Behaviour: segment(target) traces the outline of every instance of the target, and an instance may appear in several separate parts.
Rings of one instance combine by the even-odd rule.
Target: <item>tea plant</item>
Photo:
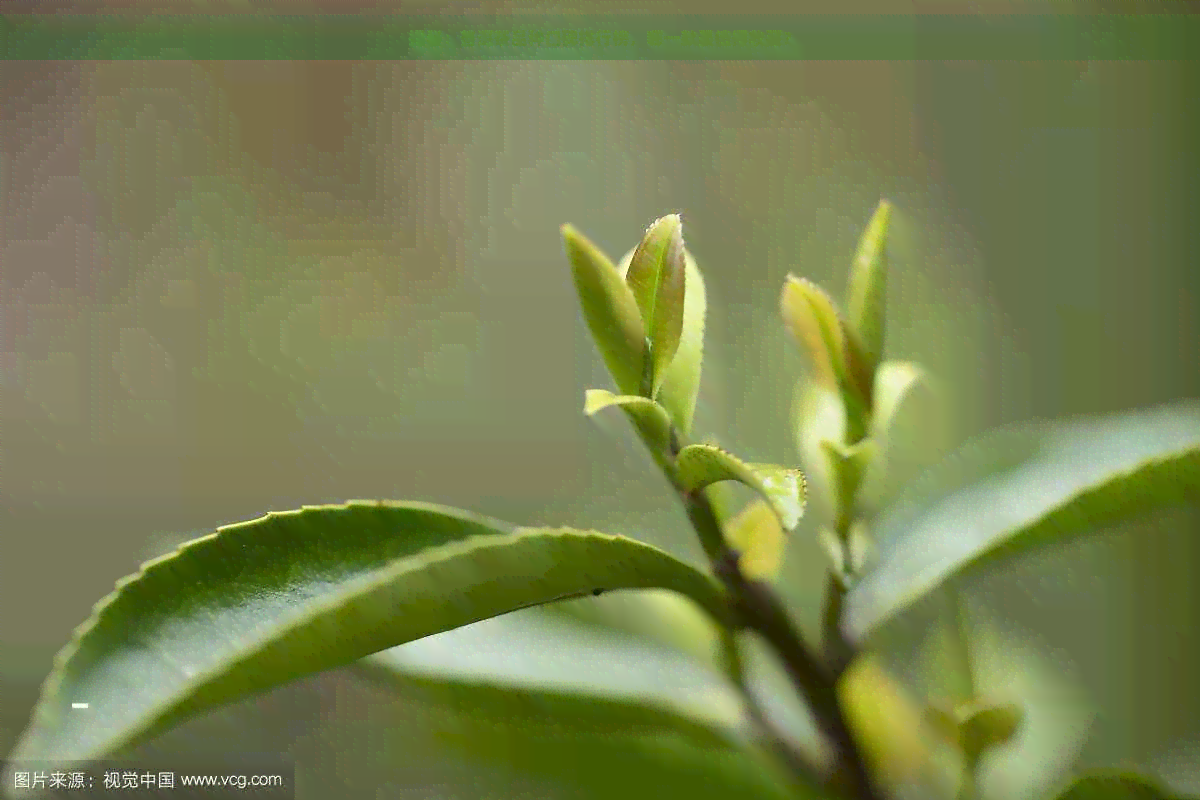
[[[10,759],[66,765],[123,753],[191,717],[310,674],[347,665],[392,682],[399,697],[416,684],[428,695],[453,698],[455,713],[482,715],[499,728],[554,724],[511,768],[559,778],[571,796],[874,798],[904,795],[907,779],[934,750],[951,754],[951,779],[925,792],[977,797],[982,758],[1019,735],[1026,720],[1022,698],[983,697],[970,685],[956,697],[917,698],[883,667],[868,636],[928,594],[941,593],[953,608],[960,577],[1158,507],[1195,501],[1200,491],[1200,406],[1182,404],[1129,414],[1004,430],[969,444],[918,480],[880,513],[868,513],[862,487],[884,473],[895,411],[924,376],[917,364],[884,360],[889,203],[883,202],[870,220],[853,260],[844,310],[818,285],[789,276],[780,295],[781,318],[812,366],[798,409],[800,433],[819,444],[819,459],[805,466],[826,476],[832,513],[818,534],[828,560],[820,642],[806,642],[776,587],[784,547],[806,508],[808,484],[798,468],[748,462],[690,431],[700,383],[706,304],[703,276],[684,243],[678,215],[657,219],[619,266],[569,224],[561,229],[583,316],[617,389],[586,391],[584,414],[624,413],[682,505],[711,566],[703,571],[631,537],[564,528],[530,528],[422,502],[363,501],[308,507],[225,527],[146,564],[101,601],[56,658],[29,726]],[[693,602],[721,647],[718,661],[741,696],[744,727],[630,698],[413,678],[380,651],[524,608],[621,590],[668,590]],[[771,649],[819,733],[811,742],[789,730],[751,676],[748,645],[756,641]],[[1169,797],[1148,778],[1112,773],[1083,777],[1049,795],[1064,799]],[[625,619],[654,627],[652,616],[635,594]],[[756,498],[738,509],[728,483],[746,485]],[[687,631],[659,622],[661,637],[679,642]],[[494,740],[481,740],[471,751],[483,759]],[[72,713],[71,703],[88,700],[89,714]]]

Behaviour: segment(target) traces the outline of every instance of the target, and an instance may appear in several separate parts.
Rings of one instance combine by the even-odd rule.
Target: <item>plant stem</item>
[[[728,674],[743,695],[750,720],[766,739],[773,753],[804,787],[811,791],[819,788],[813,778],[821,771],[798,746],[769,717],[754,693],[750,684],[736,631],[730,628],[721,628],[722,657]]]
[[[708,499],[701,490],[697,492],[681,491],[686,511],[706,551],[713,562],[715,572],[726,586],[746,627],[760,635],[775,650],[797,690],[808,702],[820,729],[834,748],[837,762],[833,778],[834,782],[843,782],[852,796],[858,800],[881,800],[872,784],[866,766],[850,732],[836,695],[836,680],[807,649],[779,597],[767,583],[747,579],[739,567],[739,554],[726,544],[719,522]],[[673,437],[673,449],[679,437]]]
[[[849,665],[854,654],[854,650],[842,633],[840,625],[846,590],[841,578],[830,572],[827,578],[822,610],[822,641],[826,663],[836,679],[840,677]]]

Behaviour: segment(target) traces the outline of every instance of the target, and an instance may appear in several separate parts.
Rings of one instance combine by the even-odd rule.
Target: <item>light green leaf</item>
[[[651,346],[652,370],[651,397],[655,396],[664,378],[666,369],[676,354],[683,330],[686,273],[681,222],[679,214],[671,214],[657,220],[651,225],[635,250],[625,279],[637,302]]]
[[[879,654],[866,651],[852,661],[839,681],[838,695],[850,726],[867,762],[883,788],[894,790],[918,788],[925,790],[918,797],[951,797],[959,778],[960,768],[956,757],[948,758],[938,730],[931,726],[931,718],[924,713],[925,705],[888,668]]]
[[[732,797],[817,800],[821,795],[806,787],[798,787],[763,751],[700,718],[651,701],[621,699],[545,688],[536,689],[497,685],[483,680],[469,681],[417,676],[384,660],[383,654],[364,663],[373,678],[408,707],[429,709],[415,721],[469,763],[487,765],[501,775],[539,778],[553,796],[607,800],[614,797],[653,800],[662,797],[665,786],[673,796],[719,800]],[[394,719],[395,726],[410,726],[415,722],[409,714]]]
[[[896,412],[914,387],[920,383],[928,380],[927,373],[917,364],[912,362],[888,361],[880,364],[875,376],[874,402],[871,425],[873,435],[882,441],[886,441]]]
[[[655,548],[623,537],[564,529],[514,529],[506,524],[431,504],[358,502],[341,505],[307,507],[225,527],[145,566],[101,602],[56,659],[29,727],[18,746],[14,759],[65,764],[112,754],[193,715],[315,672],[347,664],[370,653],[525,607],[609,589],[658,587],[682,592],[721,619],[729,621],[721,588],[712,578]],[[89,702],[87,712],[72,711],[72,702]]]
[[[836,488],[835,479],[821,444],[825,440],[844,442],[846,427],[844,407],[839,393],[810,380],[799,380],[795,385],[791,416],[796,446],[804,466],[814,500],[821,505],[818,516],[829,517],[836,513]]]
[[[1081,778],[1073,783],[1069,788],[1056,796],[1056,800],[1189,800],[1163,789],[1148,778],[1134,774],[1114,771],[1110,773],[1094,774]]]
[[[943,398],[931,377],[921,366],[912,362],[886,361],[879,365],[875,375],[873,402],[869,433],[879,449],[860,491],[862,502],[877,508],[880,503],[896,496],[923,468],[935,463],[938,457],[945,454],[949,424]]]
[[[859,489],[868,469],[876,455],[877,449],[874,442],[869,439],[865,439],[854,445],[848,446],[829,440],[823,440],[820,444],[833,479],[834,497],[838,507],[847,513],[854,508]]]
[[[752,580],[773,581],[778,577],[784,559],[785,535],[779,517],[771,505],[761,498],[756,498],[725,524],[724,528],[728,542],[739,554],[739,565],[743,574]]]
[[[881,358],[885,341],[887,265],[886,245],[892,206],[885,200],[881,200],[860,241],[851,270],[847,300],[847,326],[861,347],[869,374],[873,374]]]
[[[623,394],[636,395],[640,393],[646,355],[646,332],[636,300],[618,271],[605,254],[583,235],[569,225],[563,225],[562,231],[576,289],[588,328],[618,388]]]
[[[841,320],[835,305],[826,292],[810,281],[788,275],[780,300],[781,313],[786,327],[811,361],[816,379],[828,388],[839,388],[846,382],[845,338]]]
[[[676,459],[677,477],[686,491],[696,491],[717,482],[729,480],[741,482],[758,492],[770,505],[786,531],[794,529],[802,515],[806,500],[806,486],[804,477],[800,470],[784,468],[772,465],[748,464],[725,451],[712,445],[694,444],[682,449]]]
[[[850,640],[858,643],[874,628],[958,572],[993,565],[1007,558],[1061,542],[1158,507],[1196,500],[1200,493],[1200,404],[1189,403],[1045,426],[1030,426],[1000,431],[968,445],[915,483],[908,495],[880,518],[876,527],[880,556],[874,568],[848,594],[842,628]],[[947,493],[930,493],[954,478],[975,480]]]
[[[639,432],[643,440],[656,457],[669,452],[670,444],[670,421],[665,410],[657,403],[647,398],[628,395],[618,396],[604,390],[586,390],[584,411],[589,417],[607,408],[618,406],[624,411]]]
[[[706,294],[703,276],[692,256],[685,248],[685,295],[682,333],[678,348],[666,371],[656,398],[666,409],[676,428],[685,436],[690,432],[700,385],[706,312]],[[617,269],[623,276],[627,273],[634,251],[630,250],[621,261]]]

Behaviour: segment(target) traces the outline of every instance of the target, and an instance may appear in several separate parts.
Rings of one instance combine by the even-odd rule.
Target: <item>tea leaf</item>
[[[646,331],[634,296],[609,258],[589,240],[570,225],[563,225],[562,233],[571,265],[573,278],[585,320],[598,349],[619,390],[626,395],[640,395],[646,352]]]
[[[667,411],[676,428],[685,436],[690,432],[700,385],[706,310],[706,294],[703,276],[692,256],[685,248],[685,295],[681,338],[675,356],[666,369],[656,399]],[[634,251],[630,250],[619,263],[618,270],[623,276],[627,273]]]
[[[917,385],[928,380],[927,374],[919,365],[912,362],[888,361],[880,364],[875,376],[874,402],[871,424],[873,434],[882,441],[886,442],[891,426],[892,421],[900,407]]]
[[[655,221],[647,231],[642,241],[634,251],[626,277],[641,313],[647,335],[651,341],[652,375],[651,397],[655,396],[665,376],[665,371],[675,355],[682,335],[684,312],[686,274],[681,224],[679,214],[672,214]]]
[[[403,703],[406,713],[393,719],[396,727],[418,725],[468,763],[482,765],[502,777],[512,773],[546,779],[551,786],[562,786],[564,791],[551,797],[658,799],[667,785],[680,797],[722,799],[731,797],[818,800],[820,793],[796,785],[763,751],[703,718],[657,701],[606,696],[593,691],[516,687],[478,679],[471,681],[415,675],[401,663],[390,661],[391,651],[367,658],[356,670],[371,677]]]
[[[825,456],[832,477],[835,500],[839,509],[848,512],[853,509],[860,486],[878,450],[871,439],[865,439],[854,445],[847,446],[828,440],[821,441],[820,446]]]
[[[752,580],[772,581],[778,577],[784,557],[785,534],[776,511],[764,499],[755,499],[724,525],[727,541],[740,553],[739,562],[742,573]]]
[[[781,311],[786,327],[811,360],[817,381],[828,387],[839,388],[846,382],[845,338],[840,317],[832,300],[822,289],[809,281],[789,275],[781,296]]]
[[[885,340],[887,268],[886,245],[892,206],[885,200],[881,200],[860,241],[851,270],[847,300],[847,326],[861,346],[868,374],[873,375],[882,355]]]
[[[917,481],[902,500],[880,516],[875,529],[879,546],[877,564],[847,595],[842,627],[850,641],[860,641],[872,630],[956,573],[993,565],[1004,559],[1066,541],[1155,508],[1195,500],[1200,494],[1200,405],[1189,403],[1052,425],[1026,426],[997,432],[969,444]],[[969,477],[975,480],[956,490],[945,491],[945,484]]]
[[[678,479],[686,491],[696,491],[717,482],[729,480],[741,482],[758,492],[770,505],[777,515],[785,530],[793,530],[802,516],[806,500],[806,484],[802,473],[798,470],[771,465],[747,464],[729,453],[711,445],[695,444],[683,448],[675,460]]]
[[[647,398],[627,395],[618,396],[604,390],[586,390],[584,412],[589,416],[607,408],[618,406],[624,411],[639,432],[643,440],[656,456],[669,452],[671,424],[666,412],[659,404]]]
[[[12,758],[63,764],[104,757],[199,713],[313,673],[347,664],[371,653],[525,607],[588,594],[597,589],[664,588],[682,592],[719,619],[729,621],[722,590],[713,579],[656,548],[623,537],[565,529],[522,529],[438,505],[355,501],[345,505],[307,507],[225,527],[146,564],[99,604],[56,660],[30,724]],[[74,700],[91,704],[86,712],[71,710]]]

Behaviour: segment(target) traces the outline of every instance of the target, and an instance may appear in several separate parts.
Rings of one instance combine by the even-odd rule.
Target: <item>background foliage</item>
[[[700,553],[661,479],[617,416],[588,420],[578,412],[581,389],[607,382],[577,311],[557,226],[574,219],[615,257],[663,210],[680,210],[709,291],[707,351],[696,433],[719,432],[750,459],[791,464],[797,449],[787,437],[793,381],[801,367],[776,312],[778,288],[789,271],[839,290],[862,224],[881,195],[894,201],[888,356],[920,360],[949,390],[941,406],[915,409],[899,464],[910,470],[972,433],[1005,421],[1135,407],[1200,394],[1197,241],[1196,76],[1182,63],[548,63],[6,64],[3,88],[2,416],[4,465],[0,525],[0,750],[7,752],[25,722],[52,656],[97,597],[184,531],[200,531],[270,510],[355,497],[416,497],[532,524],[591,526],[632,534],[699,564]],[[1179,510],[1129,524],[1083,544],[969,580],[962,588],[985,682],[1055,688],[1042,712],[1072,734],[1083,764],[1119,762],[1153,770],[1196,792],[1200,699],[1181,682],[1200,671],[1196,637],[1197,514]],[[331,673],[190,724],[155,747],[281,750],[307,765],[311,787],[373,789],[410,778],[362,743],[385,726],[400,745],[418,702],[382,711],[357,679]],[[790,548],[782,586],[794,602],[815,609],[820,587],[813,509]],[[502,765],[488,767],[457,790],[447,783],[462,765],[435,741],[421,761],[425,780],[448,796],[471,796],[471,780],[501,780]],[[915,633],[892,631],[891,661],[916,673]],[[1018,761],[997,760],[996,796],[1023,792]],[[1017,642],[1021,663],[1010,663],[997,641]]]

